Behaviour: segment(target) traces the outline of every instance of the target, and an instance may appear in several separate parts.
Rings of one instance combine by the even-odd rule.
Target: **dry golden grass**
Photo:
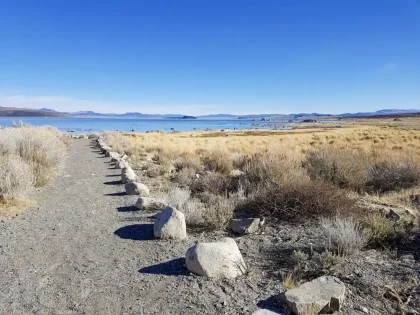
[[[36,203],[34,200],[23,198],[10,198],[6,199],[1,199],[0,202],[0,219],[3,218],[10,218],[17,215],[22,211],[25,209],[32,207],[36,205]]]
[[[309,190],[319,186],[316,181],[321,180],[340,188],[345,200],[352,194],[357,198],[376,203],[382,202],[401,207],[410,208],[417,212],[409,200],[411,195],[420,194],[420,187],[417,182],[420,163],[420,131],[416,126],[420,125],[420,118],[407,118],[400,122],[389,119],[376,120],[372,119],[352,120],[334,128],[332,124],[327,125],[315,124],[310,128],[291,130],[259,130],[168,133],[113,134],[106,139],[112,147],[115,142],[119,150],[129,155],[131,160],[151,158],[159,165],[174,165],[176,170],[175,180],[180,184],[200,193],[200,187],[208,187],[208,191],[226,197],[238,188],[237,182],[227,181],[230,172],[235,169],[243,170],[248,181],[243,188],[249,201],[260,193],[260,198],[265,198],[264,192],[270,191],[256,182],[273,182],[283,187],[310,187],[304,195],[299,195],[299,202],[311,204],[305,197],[312,196]],[[315,157],[322,162],[326,160],[333,171],[338,170],[331,179],[327,176],[313,176],[308,165],[308,158],[317,150],[323,153]],[[196,182],[194,172],[199,173],[204,170],[212,171],[220,180],[209,182],[213,177],[206,175]],[[402,175],[406,180],[400,184],[387,187],[388,179]],[[329,200],[328,194],[323,193],[324,199]],[[232,184],[220,186],[223,181]],[[332,187],[321,191],[336,189]],[[337,207],[328,202],[328,206]],[[258,162],[253,166],[254,159]],[[292,199],[296,199],[295,193]]]

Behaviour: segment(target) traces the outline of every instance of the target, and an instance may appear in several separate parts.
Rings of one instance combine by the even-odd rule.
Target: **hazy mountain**
[[[34,109],[19,108],[11,107],[1,107],[0,105],[0,117],[67,117],[68,115],[51,110],[47,110],[43,109],[42,110]]]
[[[408,110],[400,109],[384,109],[374,112],[367,112],[349,113],[345,113],[338,116],[349,117],[368,116],[375,116],[390,115],[403,114],[420,113],[420,110],[414,109],[406,109]]]

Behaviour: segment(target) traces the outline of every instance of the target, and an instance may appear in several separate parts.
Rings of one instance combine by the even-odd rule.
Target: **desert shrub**
[[[234,168],[241,170],[243,170],[248,160],[248,156],[247,154],[239,153],[233,153],[231,156],[232,163]]]
[[[197,180],[193,182],[191,188],[194,193],[207,192],[211,193],[211,194],[228,196],[230,192],[236,191],[240,180],[230,177],[229,175],[217,173],[211,173],[207,175],[204,175]]]
[[[262,183],[268,184],[272,184],[280,182],[283,178],[284,173],[286,164],[284,160],[284,156],[277,154],[254,154],[247,159],[244,166],[244,170],[246,179],[252,186],[256,186]]]
[[[133,144],[130,138],[126,136],[119,132],[109,132],[107,131],[103,133],[104,137],[104,141],[110,146],[112,147],[113,151],[117,152],[120,154],[126,154],[130,151],[133,146]]]
[[[221,173],[225,174],[229,174],[233,167],[232,161],[229,152],[221,149],[214,149],[204,153],[202,159],[204,165],[207,170]]]
[[[309,152],[303,162],[304,167],[308,170],[308,174],[312,180],[321,180],[329,182],[342,188],[349,188],[360,191],[363,188],[366,180],[366,172],[368,160],[368,156],[360,151],[356,150],[342,149],[328,147],[326,148],[322,148]]]
[[[368,171],[366,186],[371,188],[375,191],[383,193],[383,192],[394,191],[413,187],[419,184],[420,180],[420,168],[413,162],[407,159],[398,159],[400,160],[383,161],[376,163],[369,168]]]
[[[402,220],[394,221],[389,219],[385,216],[380,214],[375,214],[367,217],[364,221],[364,227],[365,235],[368,240],[370,245],[375,246],[393,246],[403,240],[407,235],[407,228]]]
[[[34,185],[38,187],[45,185],[54,177],[64,164],[64,159],[67,149],[67,139],[58,129],[49,127],[22,127],[20,128],[7,128],[0,131],[0,154],[5,155],[9,154],[19,156],[30,166],[34,177]]]
[[[191,186],[196,178],[196,172],[194,169],[188,168],[183,168],[176,173],[173,180],[182,186],[188,187]]]
[[[187,153],[183,153],[183,154],[174,160],[173,164],[175,168],[176,171],[180,171],[184,169],[188,168],[197,172],[202,171],[203,167],[200,157],[196,155]]]
[[[18,156],[7,155],[0,158],[0,195],[4,195],[4,197],[11,197],[24,196],[30,189],[34,183],[34,175],[31,168],[23,159]]]
[[[366,245],[367,241],[366,237],[362,228],[353,218],[323,218],[321,221],[321,226],[325,239],[326,249],[339,255],[344,256],[352,254],[363,248]]]
[[[191,194],[191,192],[189,189],[175,188],[171,190],[170,190],[165,198],[168,204],[178,209],[179,209],[183,208],[190,198]]]
[[[336,255],[331,252],[327,251],[321,252],[323,253],[314,252],[309,255],[299,250],[293,252],[291,256],[292,270],[289,274],[293,276],[292,280],[293,280],[292,284],[299,282],[302,279],[310,280],[317,277],[330,273],[333,269],[340,261],[340,257]]]
[[[213,230],[218,230],[226,228],[230,221],[233,215],[236,205],[235,201],[231,199],[224,198],[223,196],[209,194],[206,206],[206,209],[203,214],[203,221],[208,229]]]
[[[330,183],[319,181],[289,181],[286,183],[261,187],[255,190],[241,206],[245,209],[256,214],[262,214],[272,216],[283,220],[308,218],[331,217],[341,214],[346,215],[357,215],[361,209],[356,205],[356,201],[346,194],[347,193]]]

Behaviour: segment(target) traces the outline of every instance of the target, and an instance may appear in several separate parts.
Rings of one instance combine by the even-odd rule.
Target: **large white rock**
[[[332,276],[323,276],[303,284],[296,288],[287,291],[279,296],[279,301],[287,303],[293,314],[300,315],[330,314],[335,311],[339,311],[344,301],[346,288],[343,282],[337,278]]]
[[[187,268],[192,272],[199,275],[218,278],[234,278],[244,273],[246,266],[242,256],[236,243],[232,238],[224,238],[216,242],[199,242],[186,251],[186,260]]]
[[[129,167],[129,164],[125,161],[121,159],[120,159],[116,162],[115,163],[115,168],[117,169],[121,169]]]
[[[109,155],[111,159],[111,162],[117,162],[120,158],[120,154],[119,154],[116,152],[110,152]]]
[[[181,240],[187,238],[185,217],[183,213],[169,206],[168,206],[158,215],[153,228],[155,237],[162,239],[176,239]]]
[[[125,188],[127,195],[134,195],[147,196],[151,193],[150,192],[147,186],[141,183],[135,182],[129,182],[125,184]]]
[[[159,199],[148,197],[140,197],[137,201],[135,205],[138,209],[143,210],[161,210],[168,206],[168,204],[164,201]]]
[[[136,182],[138,179],[138,177],[135,173],[130,167],[125,167],[127,168],[123,168],[122,171],[121,179],[122,183]]]

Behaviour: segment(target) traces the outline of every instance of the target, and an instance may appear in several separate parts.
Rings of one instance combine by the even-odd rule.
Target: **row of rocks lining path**
[[[136,211],[134,207],[137,197],[125,195],[120,179],[121,170],[114,169],[109,162],[89,140],[73,140],[64,171],[52,184],[37,194],[38,206],[25,211],[16,218],[0,222],[0,314],[252,314],[258,306],[271,305],[273,294],[278,293],[280,288],[278,283],[257,275],[230,280],[216,280],[190,275],[184,265],[184,253],[195,241],[204,239],[203,235],[189,235],[189,239],[183,242],[155,240],[153,236],[151,213]],[[246,243],[239,242],[242,252],[246,253]]]

